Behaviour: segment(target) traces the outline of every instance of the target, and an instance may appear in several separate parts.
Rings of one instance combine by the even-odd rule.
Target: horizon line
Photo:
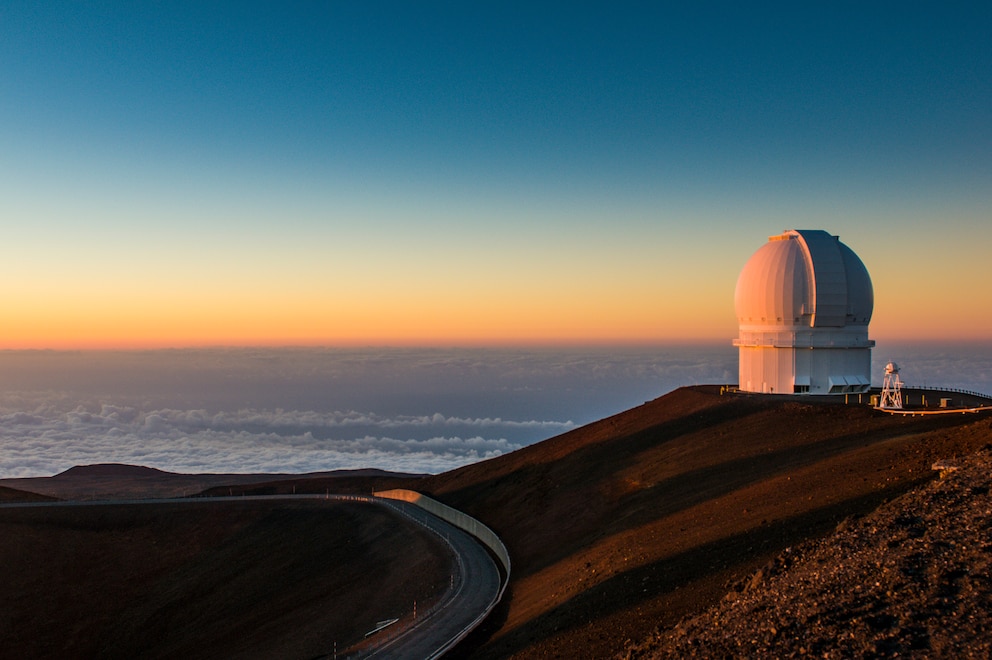
[[[317,349],[340,350],[412,350],[520,349],[524,350],[625,348],[644,349],[680,346],[721,347],[734,348],[731,337],[725,338],[692,337],[688,338],[647,339],[537,340],[394,341],[263,342],[186,342],[122,343],[110,342],[98,344],[89,343],[39,346],[0,346],[0,353],[136,352],[218,350],[298,350]],[[991,338],[977,337],[926,336],[912,337],[876,337],[874,341],[895,344],[945,344],[950,343],[971,344],[988,343]]]

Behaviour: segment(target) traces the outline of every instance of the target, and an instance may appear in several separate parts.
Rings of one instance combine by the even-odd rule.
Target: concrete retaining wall
[[[478,539],[492,551],[494,555],[501,564],[506,576],[497,599],[497,603],[501,599],[511,572],[511,561],[505,546],[496,534],[481,522],[462,512],[425,495],[414,491],[402,489],[374,492],[374,497],[406,501],[422,508],[434,515],[462,529]]]

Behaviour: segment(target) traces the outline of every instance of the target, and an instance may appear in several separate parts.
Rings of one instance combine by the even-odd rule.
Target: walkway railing
[[[926,391],[952,393],[964,394],[986,399],[992,401],[992,395],[971,390],[956,388],[937,386],[913,386],[903,385],[902,390],[907,390]]]

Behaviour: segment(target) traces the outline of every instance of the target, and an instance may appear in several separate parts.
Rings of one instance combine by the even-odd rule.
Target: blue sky
[[[901,335],[913,320],[903,275],[908,267],[945,276],[912,294],[937,296],[942,324],[924,323],[926,336],[943,337],[992,335],[992,315],[976,309],[974,297],[947,292],[946,280],[983,280],[992,196],[992,10],[988,3],[666,3],[582,4],[153,2],[141,3],[9,2],[0,11],[0,208],[17,251],[0,276],[18,283],[3,318],[15,337],[8,345],[112,344],[404,342],[631,340],[733,336],[732,294],[737,271],[767,236],[788,228],[822,228],[840,235],[865,261],[876,285],[876,324],[882,334]],[[275,309],[283,324],[258,315],[257,308]],[[677,290],[693,272],[691,295]]]

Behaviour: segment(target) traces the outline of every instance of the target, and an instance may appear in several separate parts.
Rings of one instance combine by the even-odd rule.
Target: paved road
[[[371,501],[387,507],[425,527],[444,541],[455,553],[456,563],[451,585],[436,608],[420,614],[413,625],[401,630],[387,629],[380,633],[381,640],[372,648],[356,657],[384,660],[392,658],[438,658],[468,629],[478,623],[498,596],[500,585],[499,571],[494,561],[479,541],[467,533],[410,503],[362,496],[334,495],[262,495],[258,496],[161,499],[0,503],[0,508],[66,507],[141,504],[176,504],[205,505],[210,503],[255,500],[287,500],[320,499]]]
[[[452,586],[442,598],[440,606],[425,616],[421,616],[413,626],[390,639],[369,653],[358,656],[380,659],[393,658],[437,658],[450,648],[449,643],[459,639],[464,632],[478,624],[497,599],[500,588],[500,575],[495,562],[479,541],[464,531],[407,502],[393,500],[387,504],[432,531],[447,542],[455,553],[458,573]]]

